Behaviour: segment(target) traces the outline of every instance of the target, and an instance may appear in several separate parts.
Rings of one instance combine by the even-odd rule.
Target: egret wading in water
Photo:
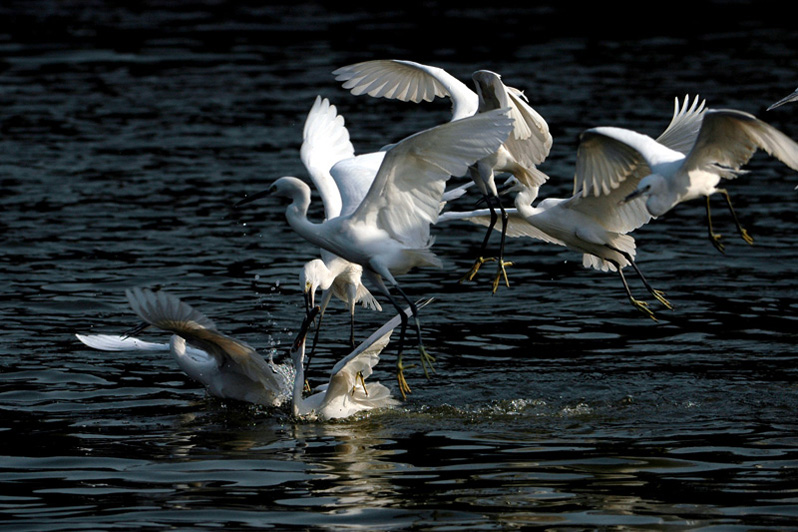
[[[614,127],[600,127],[587,130],[581,136],[582,145],[591,146],[592,170],[585,183],[582,193],[600,195],[629,180],[635,183],[635,189],[623,201],[643,197],[648,211],[653,217],[662,216],[680,203],[701,197],[705,197],[707,227],[710,241],[721,252],[725,251],[720,236],[713,229],[709,197],[716,193],[722,194],[740,235],[747,243],[752,244],[753,240],[738,220],[728,192],[718,186],[722,179],[732,179],[746,173],[741,167],[749,161],[757,149],[761,149],[794,170],[798,170],[798,144],[780,131],[748,113],[738,110],[708,109],[701,115],[700,128],[688,150],[684,151],[674,149],[648,136],[631,130]]]
[[[250,346],[218,331],[211,320],[178,298],[166,292],[135,288],[127,291],[128,300],[139,317],[157,328],[174,333],[169,343],[148,342],[135,338],[102,334],[88,335],[76,334],[77,338],[86,345],[102,351],[146,351],[171,352],[180,367],[189,377],[205,386],[211,395],[224,399],[232,399],[270,407],[278,407],[290,401],[295,416],[322,420],[347,417],[357,412],[397,405],[389,389],[377,382],[365,384],[379,360],[379,354],[389,342],[393,329],[402,322],[399,315],[392,318],[335,365],[326,384],[308,397],[303,397],[304,373],[303,367],[304,343],[308,328],[318,308],[308,313],[290,350],[292,363],[275,364],[270,356],[267,361]],[[408,307],[403,312],[405,316],[411,312]]]
[[[512,178],[510,192],[515,192],[515,209],[509,211],[507,235],[511,237],[531,237],[583,253],[583,266],[604,271],[617,271],[629,300],[636,309],[656,321],[655,315],[647,302],[634,297],[623,272],[624,267],[631,266],[652,296],[668,309],[673,307],[661,291],[653,288],[635,263],[636,243],[629,233],[650,221],[651,217],[642,201],[622,202],[634,189],[634,183],[620,182],[600,195],[584,194],[581,187],[569,198],[547,198],[532,206],[538,195],[538,189],[527,186]],[[658,139],[679,150],[690,144],[696,133],[703,107],[695,100],[691,106],[686,98],[682,107],[676,99],[672,121]],[[579,146],[577,158],[575,183],[588,183],[587,178],[596,170],[590,160],[582,160],[593,157],[592,151],[599,146]],[[439,221],[465,220],[484,225],[489,224],[489,213],[484,209],[470,212],[444,212]]]
[[[787,103],[798,101],[798,88],[793,93],[779,100],[767,108],[767,112],[781,106]]]
[[[545,183],[547,176],[536,168],[549,154],[553,141],[548,125],[541,115],[531,107],[522,91],[504,85],[499,74],[486,70],[478,70],[471,75],[476,92],[441,68],[402,60],[374,60],[341,67],[332,72],[337,80],[345,82],[341,85],[355,95],[367,94],[371,96],[417,103],[433,100],[437,97],[450,97],[452,104],[452,121],[497,109],[508,108],[514,121],[514,130],[497,150],[469,167],[468,174],[478,187],[491,213],[491,220],[481,245],[479,255],[472,267],[460,281],[472,280],[484,262],[496,260],[498,268],[491,290],[495,293],[502,279],[509,286],[506,269],[512,263],[504,261],[505,233],[502,229],[498,257],[485,257],[490,236],[498,220],[497,207],[506,222],[507,214],[498,194],[495,182],[495,173],[510,173],[527,187],[538,187]]]
[[[279,178],[266,190],[238,202],[237,207],[270,194],[291,199],[285,213],[289,225],[304,239],[364,268],[365,277],[383,293],[397,309],[402,309],[385,282],[411,307],[422,366],[427,377],[434,358],[428,354],[423,344],[417,308],[400,287],[395,277],[420,266],[442,267],[442,263],[431,249],[430,226],[437,220],[447,180],[453,175],[462,175],[474,162],[495,152],[512,130],[513,119],[509,117],[507,110],[496,110],[435,127],[410,136],[386,149],[382,161],[370,187],[361,199],[342,193],[342,215],[317,223],[310,221],[307,216],[310,200],[310,187],[298,178],[289,176]],[[397,379],[403,398],[410,390],[403,373],[402,352],[407,324],[406,317],[402,322],[397,365]],[[348,175],[340,166],[350,160],[343,160],[330,171],[341,191]]]

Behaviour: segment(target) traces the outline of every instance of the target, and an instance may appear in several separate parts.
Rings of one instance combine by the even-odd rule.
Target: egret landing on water
[[[366,94],[371,96],[410,102],[432,101],[437,97],[450,97],[452,104],[452,121],[497,109],[508,108],[514,121],[513,131],[498,149],[469,167],[468,174],[478,187],[491,212],[491,222],[482,242],[479,255],[472,267],[460,281],[472,280],[484,262],[496,259],[498,267],[491,290],[495,293],[502,279],[509,286],[505,268],[512,263],[504,261],[505,234],[502,230],[498,257],[485,257],[488,241],[498,219],[497,206],[505,222],[507,216],[496,189],[495,174],[503,172],[513,174],[521,183],[531,187],[541,186],[548,177],[535,168],[548,157],[553,142],[548,125],[541,115],[531,107],[522,91],[505,85],[498,74],[487,70],[473,72],[472,78],[476,92],[441,68],[402,60],[374,60],[341,67],[333,72],[337,80],[345,82],[341,85],[355,95]]]
[[[688,150],[682,151],[672,148],[645,135],[627,129],[611,127],[600,127],[587,130],[581,136],[580,151],[583,145],[590,147],[592,173],[584,173],[591,179],[584,184],[583,195],[600,195],[624,182],[635,181],[635,190],[626,197],[625,202],[642,196],[650,214],[655,217],[661,216],[680,203],[705,196],[708,234],[713,245],[720,251],[724,251],[721,235],[714,232],[710,208],[710,195],[717,193],[723,194],[740,235],[747,243],[752,244],[753,240],[739,222],[727,190],[717,187],[722,179],[732,179],[748,172],[740,168],[749,161],[757,149],[761,149],[794,170],[798,170],[798,144],[778,130],[748,113],[736,110],[717,110],[707,109],[701,117],[699,130]]]
[[[316,311],[308,314],[291,349],[292,363],[276,364],[270,359],[266,360],[251,347],[218,331],[211,320],[176,297],[162,291],[156,293],[145,289],[127,290],[128,301],[141,319],[156,327],[173,333],[170,343],[155,343],[125,336],[99,335],[76,335],[79,340],[90,347],[105,351],[170,351],[183,371],[192,379],[204,385],[212,396],[227,399],[233,399],[276,408],[291,399],[293,412],[300,417],[327,419],[347,417],[357,412],[391,406],[397,404],[386,387],[376,382],[366,386],[365,382],[378,362],[380,353],[388,343],[393,330],[402,320],[397,314],[334,366],[328,382],[307,398],[302,397],[304,341],[308,326]],[[405,315],[411,313],[409,308],[404,310]]]
[[[310,187],[296,177],[283,177],[275,181],[268,190],[253,195],[238,202],[239,206],[269,194],[288,198],[292,201],[285,210],[287,222],[305,240],[362,267],[367,280],[379,289],[401,313],[401,306],[386,285],[385,281],[411,306],[422,366],[428,378],[434,358],[428,354],[423,344],[417,308],[400,287],[396,277],[420,266],[443,266],[431,249],[430,226],[437,220],[447,180],[453,175],[462,175],[474,162],[495,152],[512,130],[513,121],[506,110],[496,110],[442,125],[410,136],[388,148],[370,187],[362,198],[346,197],[341,216],[326,219],[321,223],[313,223],[307,217],[310,200]],[[410,390],[403,373],[402,351],[407,323],[406,317],[402,322],[397,365],[397,378],[403,398]],[[341,191],[346,172],[336,172],[334,167],[332,174]]]
[[[509,211],[507,235],[511,237],[527,236],[566,247],[583,254],[583,263],[585,267],[618,272],[629,300],[634,307],[652,319],[656,318],[648,303],[633,296],[623,272],[626,265],[633,268],[650,294],[668,309],[673,308],[662,291],[654,289],[642,274],[635,262],[636,246],[634,239],[629,233],[650,221],[651,217],[641,200],[622,203],[623,199],[635,189],[635,182],[620,182],[601,190],[602,194],[585,193],[584,187],[596,186],[587,179],[601,168],[599,161],[601,145],[580,144],[577,156],[574,196],[567,198],[547,198],[532,207],[539,190],[514,181],[511,190],[516,192],[515,201],[516,209]],[[697,99],[691,104],[686,97],[683,106],[676,99],[672,120],[658,140],[676,150],[692,144],[703,110]],[[444,212],[439,220],[463,219],[484,225],[489,223],[489,213],[485,210],[469,212]]]

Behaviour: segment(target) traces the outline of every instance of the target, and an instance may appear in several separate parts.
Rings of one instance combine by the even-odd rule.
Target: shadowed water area
[[[123,296],[128,287],[165,288],[212,318],[221,330],[283,360],[305,310],[297,275],[302,264],[319,253],[286,226],[283,201],[270,197],[237,212],[232,204],[286,174],[308,179],[299,159],[302,125],[316,95],[328,97],[344,116],[357,152],[365,153],[450,118],[449,102],[411,104],[350,95],[330,74],[337,67],[363,60],[400,57],[442,67],[467,82],[475,69],[491,69],[525,94],[550,125],[555,145],[541,169],[551,176],[539,198],[570,195],[579,133],[589,127],[613,124],[657,136],[671,119],[674,97],[699,93],[711,107],[749,111],[798,140],[798,104],[765,110],[798,86],[798,31],[793,19],[759,13],[754,3],[689,3],[629,27],[596,7],[579,15],[541,5],[470,9],[415,2],[374,14],[324,3],[265,7],[253,2],[101,2],[11,1],[0,6],[0,440],[0,524],[14,530],[266,528],[289,529],[499,529],[503,528],[784,529],[798,523],[798,371],[796,361],[798,225],[795,216],[798,174],[759,151],[748,166],[749,174],[726,184],[742,222],[756,241],[751,247],[739,238],[720,197],[713,197],[716,229],[725,236],[726,254],[719,253],[707,240],[703,201],[688,202],[636,231],[638,266],[676,307],[671,311],[656,307],[656,323],[629,305],[617,274],[584,269],[575,252],[529,239],[508,239],[509,286],[489,293],[496,266],[488,263],[472,283],[458,283],[477,253],[484,229],[461,221],[432,228],[444,269],[416,269],[399,280],[410,297],[436,296],[420,314],[425,342],[437,361],[429,381],[418,368],[406,372],[412,392],[399,408],[328,423],[296,421],[287,412],[212,398],[186,376],[167,353],[97,352],[77,342],[74,332],[118,334],[139,323]],[[342,303],[331,302],[309,377],[318,384],[346,349],[349,318]],[[396,343],[390,343],[372,378],[395,388]],[[388,318],[388,304],[382,314],[358,308],[356,336],[362,340]],[[478,198],[473,193],[448,205],[453,209],[473,209]],[[631,270],[628,277],[636,295],[648,296]],[[144,339],[167,342],[168,334],[146,330]],[[309,216],[323,219],[316,194]]]

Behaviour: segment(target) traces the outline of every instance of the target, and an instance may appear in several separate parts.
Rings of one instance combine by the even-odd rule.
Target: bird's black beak
[[[792,102],[798,100],[798,89],[796,91],[784,98],[778,101],[767,108],[767,112],[771,110],[787,103]]]
[[[271,194],[271,188],[259,192],[251,195],[237,202],[234,206],[234,208],[239,208],[242,206],[267,196]]]
[[[619,205],[623,205],[639,197],[644,193],[644,189],[637,189],[619,201]]]
[[[320,311],[320,306],[315,306],[307,312],[300,327],[300,329],[292,345],[292,349],[295,350],[299,348],[305,340],[306,336],[311,324]]]
[[[143,322],[138,325],[133,327],[122,333],[122,338],[128,338],[133,336],[141,332],[150,327],[150,324],[146,322]]]

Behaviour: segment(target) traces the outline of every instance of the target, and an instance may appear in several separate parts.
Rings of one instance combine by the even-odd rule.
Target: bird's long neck
[[[514,202],[519,214],[526,218],[537,212],[537,209],[532,206],[532,204],[538,196],[538,187],[523,187],[525,188],[517,193]]]
[[[286,209],[286,219],[293,230],[306,240],[322,247],[322,243],[318,236],[318,224],[312,222],[308,219],[307,214],[310,203],[310,191],[309,190],[303,190],[294,195],[292,203]]]

